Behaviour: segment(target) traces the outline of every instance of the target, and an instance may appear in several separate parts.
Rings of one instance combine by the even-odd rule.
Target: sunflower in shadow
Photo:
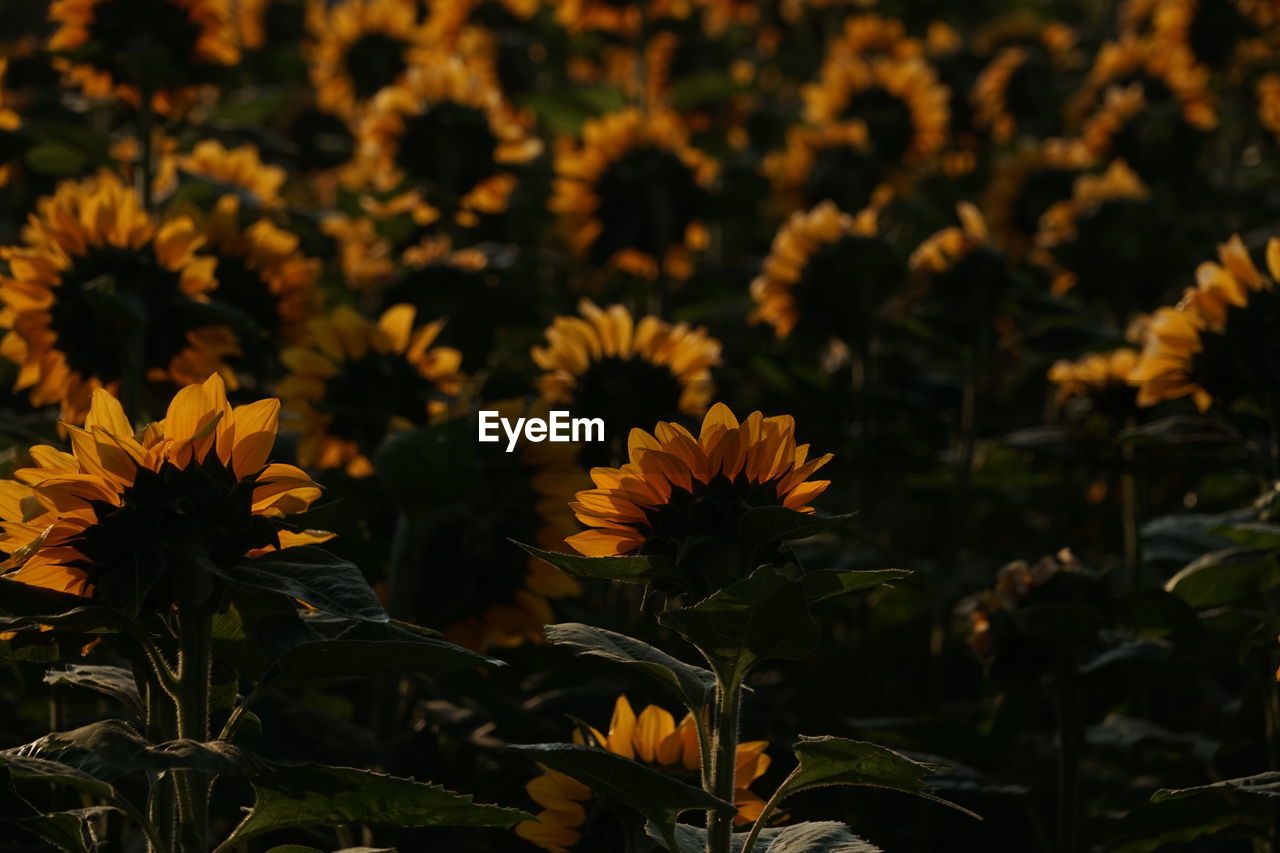
[[[637,319],[621,304],[602,309],[584,298],[579,304],[579,316],[558,316],[546,331],[546,346],[532,348],[532,361],[544,372],[536,384],[546,401],[573,404],[575,415],[602,418],[615,433],[664,417],[704,414],[715,390],[710,369],[720,363],[721,344],[702,328],[693,328],[684,323],[670,324],[651,314]]]
[[[31,492],[19,502],[26,522],[5,524],[3,548],[10,553],[5,578],[34,586],[98,599],[132,616],[174,603],[193,560],[201,559],[223,568],[269,550],[324,541],[328,534],[282,528],[285,516],[305,511],[321,492],[300,468],[268,461],[276,435],[279,400],[269,399],[234,408],[228,404],[222,379],[213,375],[206,382],[179,390],[163,419],[136,431],[118,401],[102,388],[95,391],[83,428],[68,427],[71,453],[43,445],[30,449],[34,466],[15,470],[14,479]]]
[[[1069,28],[1057,23],[1038,27],[1034,37],[1003,45],[994,54],[976,80],[970,93],[976,127],[989,133],[994,141],[1001,144],[1009,142],[1019,135],[1039,137],[1059,132],[1061,128],[1060,102],[1056,96],[1064,72],[1069,70],[1075,58],[1075,33]]]
[[[579,584],[572,577],[510,545],[509,539],[534,543],[543,549],[562,550],[565,538],[580,530],[568,505],[577,491],[590,485],[572,444],[537,443],[521,440],[512,454],[493,445],[475,444],[476,423],[473,418],[459,418],[442,425],[450,439],[449,471],[457,480],[447,504],[434,508],[420,525],[417,538],[422,556],[416,576],[408,582],[418,623],[441,629],[448,640],[476,650],[543,642],[545,626],[555,621],[551,602],[581,594]],[[485,406],[506,418],[548,417],[547,403],[511,400]],[[444,593],[439,583],[442,567],[447,567],[451,579]]]
[[[0,282],[0,298],[10,316],[9,330],[0,344],[0,352],[20,366],[16,389],[28,390],[33,405],[60,405],[64,421],[78,424],[86,414],[91,393],[98,388],[118,389],[145,380],[183,385],[200,382],[216,371],[227,373],[224,359],[239,352],[233,333],[224,326],[211,324],[205,305],[216,285],[215,258],[197,253],[204,240],[192,220],[182,216],[156,222],[145,210],[137,193],[112,173],[104,171],[82,181],[61,183],[53,195],[40,200],[23,234],[23,244],[0,249],[9,271]]]
[[[1151,36],[1159,49],[1189,52],[1196,62],[1216,71],[1230,69],[1234,64],[1263,60],[1272,57],[1276,48],[1275,26],[1280,20],[1280,9],[1265,0],[1160,0],[1151,14]]]
[[[1280,300],[1275,281],[1280,278],[1280,238],[1270,238],[1265,252],[1269,277],[1260,272],[1239,236],[1219,246],[1218,262],[1204,261],[1196,270],[1196,287],[1188,288],[1176,306],[1157,308],[1146,329],[1142,356],[1130,379],[1137,388],[1140,407],[1189,396],[1201,412],[1217,402],[1228,405],[1251,392],[1273,393],[1278,381],[1274,331],[1280,321]]]
[[[987,344],[981,336],[990,334],[991,327],[998,324],[998,313],[1008,288],[1007,257],[993,244],[987,224],[977,207],[967,202],[956,205],[959,224],[946,227],[927,238],[914,250],[908,260],[908,269],[916,284],[903,304],[914,309],[922,322],[931,324],[965,346],[979,347]]]
[[[284,410],[294,422],[290,426],[300,434],[297,451],[299,464],[312,469],[344,469],[351,477],[369,476],[373,470],[369,457],[390,433],[426,423],[431,415],[443,413],[460,388],[460,353],[452,348],[433,346],[445,321],[418,324],[416,311],[410,304],[389,308],[375,323],[346,305],[311,320],[307,325],[308,344],[289,347],[280,356],[290,374],[278,384]]]
[[[664,273],[682,279],[692,273],[693,253],[706,246],[708,235],[698,216],[717,173],[717,162],[691,146],[687,127],[674,112],[628,109],[587,121],[579,141],[561,144],[555,159],[555,186],[550,208],[561,216],[570,244],[579,256],[598,267],[610,267],[649,279]]]
[[[467,227],[477,224],[480,216],[504,212],[518,182],[512,170],[540,155],[542,142],[529,134],[489,79],[456,57],[438,57],[429,64],[410,70],[399,85],[385,89],[375,98],[360,129],[357,165],[348,176],[349,187],[374,196],[365,200],[365,210],[376,216],[408,213],[418,225],[428,225],[446,216]]]
[[[869,209],[854,216],[843,212],[828,200],[809,210],[795,211],[779,231],[757,277],[751,282],[751,295],[755,306],[747,320],[752,324],[767,323],[780,340],[795,335],[801,340],[825,345],[832,339],[843,340],[851,338],[867,340],[877,314],[904,279],[905,267],[888,242],[878,232],[875,210]]]
[[[338,0],[334,2],[312,2],[307,5],[306,26],[309,38],[303,44],[318,107],[322,110],[349,119],[360,115],[375,95],[387,88],[402,82],[409,70],[427,62],[431,45],[430,34],[420,15],[418,3],[401,0]]]
[[[906,59],[924,56],[925,47],[921,40],[908,35],[905,23],[899,18],[870,13],[850,15],[844,22],[839,34],[828,47],[828,59],[847,58],[866,59],[873,56],[881,56],[896,59]]]
[[[464,57],[467,62],[474,65],[506,95],[535,91],[544,69],[540,68],[547,60],[547,46],[531,20],[543,6],[543,0],[441,0],[430,5],[430,16],[427,22],[432,43],[442,51]]]
[[[1112,415],[1130,414],[1136,409],[1136,391],[1129,379],[1139,361],[1140,351],[1133,347],[1120,347],[1107,352],[1093,353],[1076,360],[1060,360],[1053,364],[1046,376],[1055,389],[1055,402],[1062,407],[1082,400],[1090,410]]]
[[[815,127],[798,125],[787,130],[785,149],[766,155],[761,165],[761,171],[769,180],[782,208],[790,212],[798,207],[812,207],[828,200],[843,210],[861,210],[867,206],[886,202],[893,192],[893,186],[888,180],[884,161],[875,152],[862,121],[831,123]]]
[[[597,31],[628,39],[637,38],[643,29],[663,20],[688,18],[692,11],[692,4],[687,0],[562,0],[554,4],[556,22],[572,33]]]
[[[804,86],[805,116],[814,125],[859,119],[865,126],[874,151],[889,165],[914,165],[938,152],[947,142],[949,118],[949,90],[940,83],[932,66],[920,57],[896,58],[875,55],[865,59],[836,54],[825,61],[817,82]]]
[[[832,458],[831,454],[810,458],[808,445],[796,444],[794,419],[790,416],[765,417],[756,411],[740,423],[727,406],[718,402],[709,410],[696,437],[680,424],[660,421],[652,434],[636,427],[628,437],[629,462],[617,468],[596,467],[590,472],[595,488],[579,492],[572,506],[579,521],[589,528],[566,539],[571,548],[586,556],[652,555],[674,560],[678,574],[659,586],[665,592],[703,596],[738,579],[745,560],[737,531],[738,522],[750,508],[782,506],[798,512],[813,512],[809,503],[827,489],[829,481],[808,479]]]
[[[606,735],[593,727],[589,729],[589,745],[646,764],[696,785],[703,764],[698,728],[693,717],[687,714],[678,724],[672,714],[660,706],[648,705],[637,715],[626,696],[618,696]],[[589,787],[566,775],[544,768],[544,772],[526,785],[527,793],[542,809],[533,820],[519,823],[514,830],[523,838],[551,853],[568,853],[595,828],[586,810],[594,796]],[[771,762],[767,741],[746,741],[737,746],[734,788],[734,804],[739,810],[734,822],[741,825],[754,822],[763,811],[764,802],[749,786],[767,771]],[[588,739],[575,730],[574,743],[583,743]]]
[[[990,181],[983,194],[982,209],[987,219],[993,239],[1002,250],[1018,258],[1030,251],[1042,217],[1053,205],[1071,196],[1075,180],[1095,163],[1092,154],[1078,140],[1052,138],[1036,142],[1024,141],[1017,150],[1002,158],[995,164]]]
[[[229,189],[249,194],[258,205],[269,208],[281,205],[281,191],[287,176],[285,168],[264,163],[256,146],[246,145],[229,148],[218,140],[206,139],[196,143],[189,152],[175,156],[175,169],[184,177],[207,182],[223,190]]]
[[[151,108],[166,114],[182,109],[195,100],[200,85],[211,81],[215,70],[237,64],[240,55],[228,0],[55,0],[49,7],[49,19],[57,26],[48,43],[49,50],[63,55],[62,63],[70,81],[91,97],[115,96],[133,106],[140,105],[143,91],[151,94]]]

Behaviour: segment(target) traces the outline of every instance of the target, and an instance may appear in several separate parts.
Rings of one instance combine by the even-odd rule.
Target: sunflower
[[[397,263],[391,242],[378,232],[377,224],[368,217],[351,217],[341,214],[334,214],[321,219],[320,230],[335,241],[338,266],[344,282],[348,288],[359,291],[376,290],[389,282],[395,273]]]
[[[1018,559],[998,569],[995,587],[965,598],[956,606],[956,613],[968,622],[969,634],[966,641],[973,653],[983,662],[989,661],[997,650],[997,639],[1007,638],[1011,639],[1019,634],[1017,623],[1006,627],[1004,616],[1007,612],[1043,599],[1055,583],[1089,577],[1087,572],[1071,550],[1064,548],[1055,555],[1043,557],[1033,564]],[[999,650],[1017,654],[1017,644],[1005,642]]]
[[[867,320],[902,277],[901,263],[878,233],[875,211],[869,208],[856,216],[844,213],[828,200],[811,209],[794,212],[777,234],[760,273],[751,283],[751,296],[756,306],[747,319],[751,324],[768,323],[781,340],[799,328],[806,338],[844,338]]]
[[[710,369],[720,363],[720,342],[709,336],[704,328],[692,328],[683,323],[672,325],[651,314],[637,319],[621,304],[600,308],[585,298],[579,304],[579,316],[558,316],[546,331],[547,346],[533,348],[531,354],[536,365],[544,371],[537,384],[543,398],[556,403],[574,403],[577,411],[591,417],[600,416],[617,431],[654,420],[655,411],[666,417],[681,413],[696,416],[704,414],[715,390]]]
[[[917,274],[940,275],[953,271],[967,258],[980,251],[989,251],[992,246],[989,229],[980,211],[970,203],[962,202],[957,207],[957,214],[960,221],[960,226],[950,226],[930,236],[917,247],[908,260],[908,267]]]
[[[1076,179],[1093,164],[1093,156],[1079,140],[1052,138],[1034,142],[1026,141],[996,164],[991,180],[984,193],[982,207],[996,243],[1005,251],[1018,257],[1030,250],[1042,216],[1052,205],[1070,196]]]
[[[1225,69],[1234,61],[1244,62],[1268,58],[1275,51],[1264,34],[1276,24],[1280,11],[1267,0],[1160,0],[1151,17],[1153,41],[1162,49],[1189,52],[1197,62],[1215,70]]]
[[[1177,306],[1157,308],[1147,328],[1141,359],[1131,375],[1131,382],[1138,387],[1138,402],[1141,407],[1190,395],[1199,410],[1206,411],[1215,400],[1229,402],[1251,390],[1271,391],[1278,381],[1271,366],[1275,363],[1275,329],[1280,320],[1280,302],[1274,281],[1280,277],[1280,238],[1271,238],[1265,251],[1270,278],[1258,270],[1239,236],[1219,246],[1219,263],[1204,262],[1196,269],[1197,286],[1187,289]]]
[[[900,60],[924,55],[924,46],[920,40],[908,36],[902,19],[869,13],[853,15],[845,20],[840,34],[834,39],[829,48],[829,56],[864,59],[875,54]]]
[[[893,193],[892,185],[886,181],[884,164],[873,149],[864,123],[856,121],[835,122],[816,127],[798,126],[787,129],[785,149],[766,155],[760,169],[769,180],[783,205],[788,211],[800,206],[811,207],[827,200],[846,210],[860,210],[867,206],[883,204]]]
[[[284,409],[294,419],[299,432],[298,459],[304,467],[322,469],[344,468],[350,476],[367,476],[373,471],[369,457],[390,432],[425,423],[431,414],[444,412],[446,400],[459,392],[461,355],[452,348],[432,346],[444,325],[442,319],[420,326],[412,305],[396,305],[384,312],[375,324],[346,305],[311,320],[306,328],[311,344],[288,347],[280,356],[290,373],[278,386]]]
[[[149,381],[170,381],[182,385],[200,382],[214,372],[226,371],[223,359],[238,352],[230,330],[201,323],[201,305],[216,286],[214,258],[197,254],[203,240],[191,219],[181,216],[158,223],[146,212],[139,196],[113,173],[103,171],[83,181],[61,182],[53,195],[41,199],[24,232],[24,245],[0,248],[0,257],[8,263],[9,274],[0,280],[0,299],[12,318],[0,352],[20,366],[16,389],[28,389],[33,405],[61,404],[63,420],[80,423],[94,388],[117,389],[133,368]],[[126,351],[125,342],[136,342],[136,351]]]
[[[532,91],[539,78],[539,66],[546,62],[547,48],[529,23],[543,5],[543,0],[439,0],[430,4],[427,23],[431,41],[441,51],[459,56],[475,67],[497,88],[506,93]]]
[[[469,648],[506,647],[544,640],[544,627],[554,621],[551,601],[581,594],[576,580],[549,564],[510,546],[509,539],[534,543],[541,548],[556,549],[579,528],[568,505],[577,490],[590,485],[573,445],[521,441],[515,453],[496,452],[478,455],[476,477],[460,477],[447,507],[441,507],[423,528],[421,578],[431,578],[443,564],[456,568],[446,595],[436,583],[420,583],[415,612],[420,624],[441,628],[446,639]],[[504,402],[487,405],[504,417],[548,417],[547,403]],[[463,440],[473,447],[475,424],[469,419],[455,421]],[[452,463],[460,468],[464,453],[454,453]]]
[[[673,715],[660,706],[648,705],[637,715],[624,695],[616,700],[607,736],[594,728],[590,729],[591,745],[630,759],[637,760],[680,778],[696,779],[701,767],[701,754],[696,724],[692,716],[688,714],[677,724]],[[526,789],[531,799],[544,809],[533,820],[519,823],[514,830],[523,838],[551,853],[569,853],[581,839],[586,817],[584,806],[594,797],[589,787],[564,774],[544,768],[544,773],[527,784]],[[735,821],[741,824],[752,823],[762,813],[764,801],[748,787],[766,772],[770,765],[767,741],[750,741],[738,744],[736,753],[734,805],[739,809]],[[583,736],[575,731],[574,742],[583,743]]]
[[[387,88],[402,82],[409,71],[428,62],[432,36],[425,23],[419,20],[417,3],[400,0],[339,0],[335,2],[310,2],[307,7],[306,26],[311,39],[303,44],[319,108],[348,119],[359,115],[375,95]]]
[[[370,200],[365,208],[375,215],[408,212],[416,223],[427,226],[447,214],[463,225],[475,225],[479,215],[502,213],[518,183],[510,167],[526,163],[541,153],[541,142],[527,133],[491,81],[459,59],[441,57],[429,64],[408,71],[400,84],[383,90],[373,99],[367,117],[360,127],[358,167],[351,172],[350,186],[377,194],[377,200]]]
[[[189,153],[176,156],[175,167],[188,176],[249,193],[263,207],[275,207],[281,203],[280,191],[286,180],[286,169],[264,163],[257,148],[251,144],[228,149],[220,141],[208,139],[198,142]]]
[[[940,83],[932,66],[918,56],[901,59],[884,56],[874,56],[864,59],[836,54],[824,62],[818,81],[803,88],[806,118],[815,125],[858,119],[866,125],[870,140],[877,154],[890,164],[915,163],[939,151],[946,142],[949,122],[949,89]]]
[[[1140,351],[1132,347],[1121,347],[1104,353],[1093,353],[1075,361],[1059,360],[1048,371],[1047,378],[1056,388],[1056,399],[1059,404],[1078,398],[1089,400],[1095,409],[1106,411],[1126,411],[1133,408],[1135,401],[1134,389],[1129,379],[1138,363]]]
[[[217,258],[218,301],[241,311],[261,330],[263,342],[281,341],[290,342],[298,338],[305,323],[315,311],[319,298],[316,283],[320,270],[320,261],[302,255],[299,237],[263,217],[243,225],[240,196],[224,194],[216,203],[213,210],[202,225],[206,241],[199,253]]]
[[[656,278],[660,270],[680,279],[692,273],[692,252],[705,247],[709,237],[697,214],[718,171],[716,162],[690,145],[688,130],[676,114],[664,111],[649,112],[627,109],[585,122],[580,142],[563,144],[555,159],[556,176],[551,208],[562,217],[575,252],[597,266],[609,266],[643,277]]]
[[[1280,141],[1280,72],[1272,72],[1263,75],[1258,79],[1255,90],[1258,103],[1257,114],[1260,124]]]
[[[963,347],[980,347],[985,345],[983,336],[974,334],[975,328],[986,335],[993,325],[999,332],[1004,322],[1003,301],[1010,282],[1007,267],[1007,258],[992,241],[990,230],[978,208],[967,202],[957,204],[958,225],[948,226],[925,239],[908,258],[908,268],[914,280],[914,288],[902,302],[902,306],[912,308],[918,315],[917,320],[951,336],[956,344]]]
[[[737,578],[714,577],[710,562],[699,558],[715,552],[719,558],[732,555],[739,520],[750,507],[781,506],[800,512],[813,512],[808,504],[829,486],[829,481],[811,481],[807,479],[832,458],[831,453],[809,460],[809,445],[796,445],[794,419],[789,416],[765,417],[757,411],[740,423],[727,406],[718,402],[708,411],[697,438],[677,423],[660,422],[652,435],[636,427],[628,438],[629,462],[618,468],[593,468],[590,473],[596,488],[579,492],[572,506],[579,521],[590,528],[567,538],[566,543],[585,556],[655,555],[676,559],[685,577],[676,590],[700,590],[705,594]]]
[[[1002,47],[979,75],[970,94],[976,128],[988,130],[995,142],[1003,144],[1011,141],[1019,131],[1037,136],[1056,131],[1060,120],[1057,99],[1052,96],[1057,86],[1057,75],[1070,64],[1075,36],[1066,28],[1048,27],[1041,32],[1041,37],[1028,44],[1016,44]]]
[[[637,38],[644,28],[664,19],[681,19],[689,17],[692,10],[692,0],[594,0],[561,0],[554,4],[556,22],[571,32],[598,31],[629,39]]]
[[[56,0],[49,6],[49,17],[57,26],[48,43],[50,51],[65,53],[69,59],[63,63],[70,80],[91,97],[115,96],[136,107],[140,103],[143,87],[153,92],[152,107],[163,114],[171,112],[194,100],[196,85],[207,81],[211,69],[235,65],[240,59],[228,0]],[[146,56],[145,69],[136,64],[139,56]]]
[[[215,374],[203,383],[182,388],[170,403],[165,419],[136,432],[119,402],[104,389],[96,389],[83,428],[68,427],[72,453],[41,445],[30,450],[35,466],[16,470],[13,478],[32,493],[19,503],[27,522],[5,522],[4,547],[11,555],[6,578],[34,586],[101,600],[136,614],[143,609],[161,607],[175,600],[178,579],[165,576],[172,561],[182,571],[181,557],[206,559],[220,567],[235,565],[263,551],[326,540],[327,534],[279,529],[284,516],[305,511],[321,491],[301,469],[268,461],[276,434],[279,400],[269,399],[233,408],[228,405],[222,380]],[[140,577],[140,567],[159,564],[159,576]]]

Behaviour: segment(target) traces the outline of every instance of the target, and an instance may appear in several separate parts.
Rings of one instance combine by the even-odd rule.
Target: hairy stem
[[[179,738],[205,742],[209,739],[212,618],[202,607],[181,607],[178,619],[180,649],[178,671],[177,733]],[[180,850],[184,853],[205,853],[209,850],[208,835],[208,804],[212,780],[209,774],[194,770],[176,770],[173,775],[178,792]]]
[[[742,693],[740,681],[736,678],[727,678],[722,675],[718,680],[713,728],[711,734],[711,793],[724,802],[732,803],[734,799],[736,759]],[[706,853],[730,853],[733,822],[733,816],[712,811],[708,813]]]

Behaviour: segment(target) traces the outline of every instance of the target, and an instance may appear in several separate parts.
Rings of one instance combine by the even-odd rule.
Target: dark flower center
[[[422,112],[407,118],[395,161],[415,182],[425,185],[428,191],[442,197],[437,201],[454,203],[482,181],[499,171],[493,157],[496,146],[496,140],[483,110],[450,102],[428,105]]]
[[[1188,27],[1188,39],[1190,48],[1197,59],[1215,69],[1223,67],[1231,58],[1240,41],[1256,35],[1258,29],[1237,7],[1231,0],[1196,0],[1194,13]]]
[[[1277,333],[1280,329],[1280,291],[1249,291],[1247,306],[1229,308],[1224,332],[1202,331],[1200,335],[1203,350],[1193,356],[1191,377],[1216,399],[1229,404],[1248,392],[1274,389],[1280,379],[1280,350],[1275,344]]]
[[[1051,96],[1055,88],[1055,73],[1048,58],[1039,53],[1034,53],[1014,69],[1007,83],[1004,95],[1006,112],[1015,118],[1022,132],[1039,137],[1050,135],[1059,129],[1059,112],[1056,99]]]
[[[307,170],[332,168],[349,160],[353,154],[355,139],[342,118],[318,110],[312,109],[303,112],[294,119],[289,129],[290,139],[297,151],[297,158],[302,168]]]
[[[420,374],[416,367],[399,354],[370,352],[362,358],[344,363],[340,374],[328,380],[324,400],[316,406],[318,410],[331,416],[328,432],[331,436],[354,441],[365,454],[377,448],[388,432],[392,417],[402,417],[417,425],[426,421],[428,404],[436,393],[434,385]]]
[[[50,309],[50,328],[57,334],[57,346],[65,355],[69,368],[83,376],[96,376],[106,384],[121,378],[129,362],[138,359],[137,372],[152,367],[167,368],[171,360],[187,346],[187,333],[195,326],[194,315],[199,306],[181,291],[179,274],[158,264],[148,245],[137,251],[114,248],[93,249],[89,255],[75,258],[71,267],[62,273],[61,285],[54,289],[54,302]]]
[[[382,32],[370,32],[363,35],[349,46],[345,59],[346,66],[356,97],[363,100],[370,98],[382,89],[395,83],[408,67],[404,54],[406,43],[402,40]]]
[[[216,271],[218,285],[215,295],[218,301],[226,304],[242,312],[255,323],[258,329],[268,335],[279,330],[280,322],[277,298],[271,291],[269,284],[258,271],[249,267],[244,258],[219,252]]]
[[[1055,203],[1071,196],[1073,184],[1079,173],[1077,169],[1050,167],[1037,168],[1027,174],[1013,201],[1010,223],[1015,233],[1027,238],[1037,232],[1041,216]]]
[[[659,419],[678,416],[682,385],[668,367],[657,365],[641,357],[625,358],[607,357],[592,362],[585,372],[578,378],[574,402],[575,415],[602,418],[615,435],[625,435],[633,427],[642,426],[647,427]]]
[[[169,0],[107,0],[93,8],[93,18],[88,27],[90,42],[83,47],[84,57],[93,66],[109,73],[115,78],[139,84],[171,83],[176,81],[148,79],[158,74],[167,77],[192,64],[196,45],[202,29],[178,4]]]
[[[697,216],[705,195],[690,169],[674,154],[664,149],[646,146],[634,149],[612,164],[599,179],[596,188],[599,204],[596,214],[604,227],[590,249],[593,263],[604,263],[622,249],[635,248],[660,259],[668,248],[681,244],[688,226]]]
[[[439,342],[461,349],[465,363],[483,363],[492,351],[495,327],[508,310],[509,292],[504,293],[486,270],[472,270],[445,263],[433,263],[421,267],[411,268],[386,290],[382,303],[383,309],[402,303],[413,304],[421,316],[439,316],[449,318]],[[466,335],[450,335],[453,329],[466,329]]]
[[[881,181],[884,174],[883,162],[875,153],[861,151],[851,146],[825,147],[815,159],[804,184],[804,204],[810,208],[825,200],[833,201],[842,211],[855,212],[862,210],[870,201],[872,192]]]
[[[822,246],[811,255],[801,277],[793,289],[793,299],[799,317],[793,338],[822,346],[830,337],[867,340],[872,333],[876,314],[903,278],[903,264],[888,243],[881,238],[852,235]]]
[[[907,153],[915,134],[914,121],[910,107],[898,96],[883,88],[875,87],[856,93],[849,101],[842,115],[845,120],[858,119],[866,125],[869,137],[875,149],[886,161],[897,162]]]

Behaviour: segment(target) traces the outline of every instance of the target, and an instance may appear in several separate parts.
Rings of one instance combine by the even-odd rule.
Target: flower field
[[[1280,4],[1259,0],[0,0],[0,853],[1157,853],[1280,853]]]

